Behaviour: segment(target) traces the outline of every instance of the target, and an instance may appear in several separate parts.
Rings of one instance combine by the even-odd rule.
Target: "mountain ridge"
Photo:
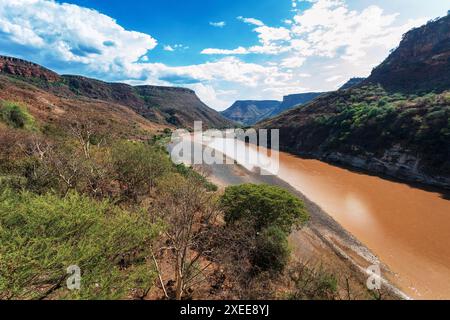
[[[217,111],[210,108],[199,99],[194,91],[190,89],[178,87],[150,86],[152,85],[133,86],[123,83],[112,83],[77,75],[61,75],[37,64],[19,58],[0,56],[0,74],[17,77],[55,95],[66,98],[77,99],[81,97],[118,104],[128,107],[151,121],[161,124],[192,128],[195,121],[202,121],[205,127],[220,128],[231,126],[233,122],[221,116]]]
[[[222,115],[231,120],[241,124],[250,126],[269,118],[274,117],[290,109],[307,103],[324,93],[318,93],[313,92],[309,93],[304,93],[288,95],[283,97],[283,101],[271,100],[236,100],[231,107],[221,112]]]

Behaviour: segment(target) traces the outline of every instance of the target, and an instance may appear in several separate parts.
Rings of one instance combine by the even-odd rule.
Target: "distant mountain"
[[[252,125],[268,117],[281,103],[280,101],[268,100],[259,101],[251,100],[247,100],[245,101],[236,101],[231,107],[226,110],[222,112],[222,115],[228,119],[244,125]]]
[[[283,97],[282,103],[270,114],[270,118],[278,115],[284,112],[297,106],[303,105],[308,103],[313,100],[319,96],[323,94],[323,93],[318,92],[315,92],[311,93],[305,93],[288,95]]]
[[[349,89],[353,87],[358,85],[363,82],[366,78],[362,78],[354,77],[356,78],[352,78],[342,86],[339,90],[344,90]]]
[[[236,101],[230,108],[220,113],[228,119],[247,126],[253,125],[264,120],[278,115],[285,111],[309,102],[322,94],[323,93],[303,93],[301,94],[296,94],[285,96],[282,101],[266,100],[258,101],[256,100]]]
[[[297,108],[286,112],[277,117],[258,123],[257,128],[280,129],[280,149],[298,154],[338,163],[405,180],[425,183],[450,189],[450,14],[407,33],[396,50],[378,67],[374,69],[370,77],[359,84],[348,89],[324,94],[301,108]]]
[[[447,90],[450,86],[450,14],[443,18],[435,20],[422,27],[414,29],[405,34],[400,45],[383,63],[373,70],[372,75],[363,83],[370,84],[380,84],[382,87],[391,92],[413,93],[434,91],[437,92]]]
[[[202,121],[206,127],[222,128],[232,126],[232,122],[204,104],[196,95],[194,91],[185,88],[152,86],[132,86],[121,83],[109,83],[80,76],[60,75],[34,63],[15,58],[0,56],[0,73],[25,81],[59,97],[71,99],[87,99],[108,102],[127,107],[155,123],[189,128],[193,127],[194,121]]]

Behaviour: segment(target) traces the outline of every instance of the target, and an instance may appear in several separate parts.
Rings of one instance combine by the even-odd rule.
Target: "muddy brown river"
[[[444,195],[437,191],[429,191],[406,184],[352,171],[316,160],[305,159],[281,152],[279,152],[279,169],[275,174],[281,179],[288,183],[318,205],[377,255],[396,275],[395,284],[410,297],[417,299],[450,299],[450,201],[445,199]],[[239,148],[233,153],[227,152],[228,148],[224,146],[223,140],[217,140],[209,145],[226,154],[248,169],[254,169],[255,159],[258,155],[256,147],[251,147],[250,156],[243,157]]]
[[[346,229],[354,235],[385,262],[391,270],[398,274],[397,285],[411,297],[421,299],[450,299],[450,201],[444,199],[441,193],[427,191],[401,183],[390,181],[378,177],[354,172],[315,160],[302,159],[285,153],[280,153],[280,170],[278,176],[298,190],[321,207]]]

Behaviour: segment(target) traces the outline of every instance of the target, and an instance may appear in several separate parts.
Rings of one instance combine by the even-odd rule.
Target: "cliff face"
[[[450,87],[450,14],[445,17],[433,21],[422,27],[414,29],[405,34],[399,46],[381,65],[374,69],[371,75],[365,82],[365,84],[380,84],[387,90],[394,92],[410,93],[427,92],[435,91],[440,92]]]
[[[226,110],[222,112],[222,115],[229,119],[244,125],[252,125],[266,118],[280,105],[279,101],[268,100],[266,101],[260,101],[248,100],[246,101],[236,101],[231,107]]]
[[[221,128],[231,126],[232,122],[222,117],[219,113],[205,105],[196,95],[194,91],[185,88],[150,86],[139,86],[135,87],[121,83],[109,83],[80,76],[65,75],[61,76],[36,64],[19,59],[0,56],[0,74],[17,77],[22,80],[37,86],[41,89],[60,97],[79,100],[82,98],[107,102],[127,107],[155,123],[181,127],[192,128],[195,121],[202,121],[205,127]]]
[[[304,93],[300,94],[296,94],[288,95],[283,97],[283,102],[270,114],[270,118],[278,115],[284,112],[297,106],[303,105],[308,103],[313,100],[319,96],[323,94],[324,93]]]
[[[284,96],[282,102],[278,101],[269,100],[255,101],[257,100],[237,101],[228,109],[222,112],[222,115],[231,120],[244,125],[253,125],[259,122],[276,116],[286,111],[298,106],[303,105],[323,94],[321,93],[304,93],[300,94],[296,94]]]
[[[39,79],[44,81],[55,82],[60,80],[59,75],[36,64],[16,58],[0,56],[0,72],[6,74],[14,76],[29,78]]]
[[[258,127],[280,129],[280,146],[284,150],[325,160],[335,162],[410,181],[416,181],[450,189],[450,72],[443,72],[450,67],[449,15],[408,33],[396,51],[379,67],[375,69],[371,77],[354,87],[322,95],[303,107],[290,110],[275,118],[259,123]]]

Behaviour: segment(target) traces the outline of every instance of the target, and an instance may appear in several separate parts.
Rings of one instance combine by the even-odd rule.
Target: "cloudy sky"
[[[62,73],[79,74],[109,81],[119,81],[134,84],[175,85],[193,88],[203,101],[217,110],[223,110],[239,99],[280,99],[286,94],[336,89],[352,76],[365,76],[397,46],[404,32],[433,18],[445,15],[450,7],[447,0],[236,0],[72,0],[66,2],[50,0],[0,0],[0,54],[14,56],[30,60]]]

